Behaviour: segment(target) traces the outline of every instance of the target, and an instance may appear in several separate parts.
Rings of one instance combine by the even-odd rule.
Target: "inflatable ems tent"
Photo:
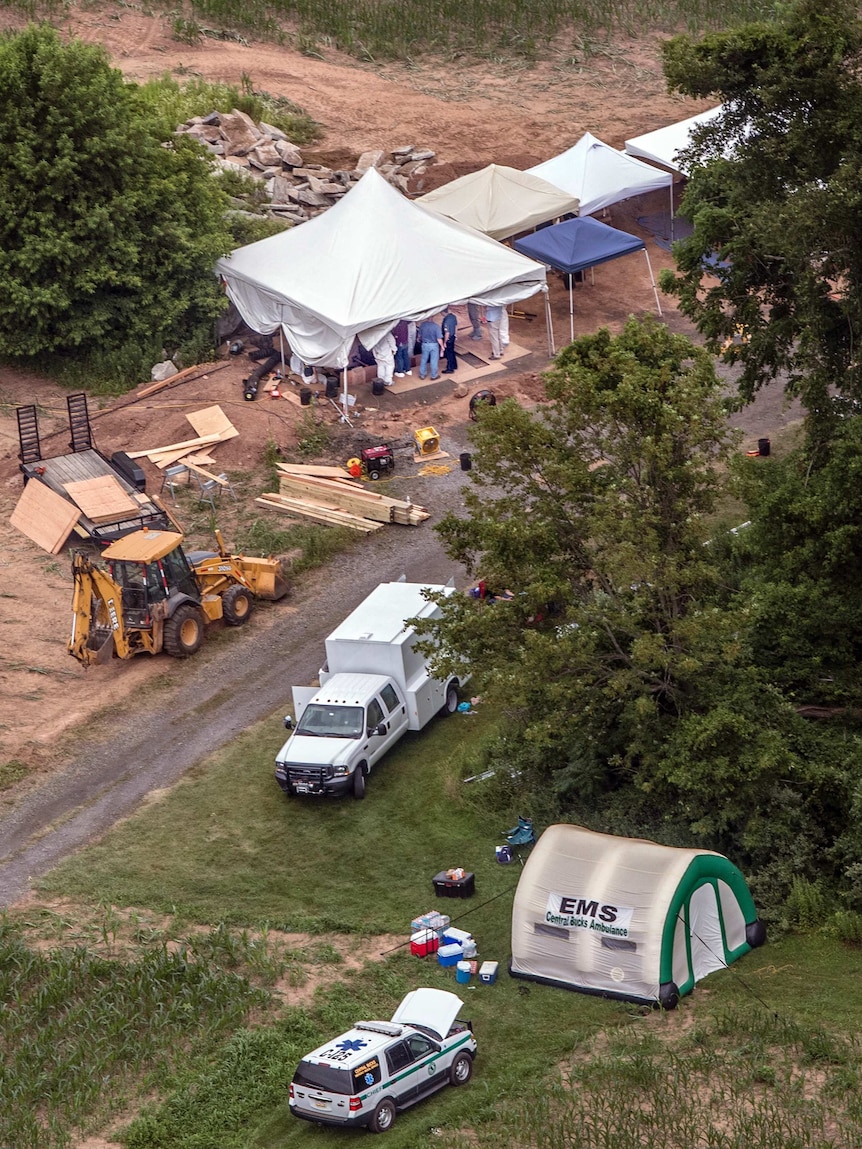
[[[741,872],[722,855],[702,850],[668,847],[644,840],[613,837],[571,825],[553,825],[542,834],[524,866],[513,905],[511,975],[582,992],[671,1008],[707,974],[728,964],[765,941],[765,928],[757,917],[754,903]]]

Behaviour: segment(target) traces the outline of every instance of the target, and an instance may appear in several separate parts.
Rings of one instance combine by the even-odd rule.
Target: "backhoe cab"
[[[115,657],[126,659],[141,652],[155,654],[163,650],[174,657],[187,658],[200,648],[206,623],[222,618],[230,626],[242,626],[251,615],[255,597],[274,600],[283,597],[289,588],[278,560],[233,555],[226,551],[220,532],[216,532],[219,552],[183,552],[181,533],[145,529],[127,535],[110,545],[102,554],[109,568],[98,565],[82,550],[73,555],[73,618],[69,652],[85,666],[104,663]]]

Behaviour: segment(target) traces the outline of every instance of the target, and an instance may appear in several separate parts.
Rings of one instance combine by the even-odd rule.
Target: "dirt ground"
[[[340,165],[365,150],[414,143],[435,148],[438,159],[428,176],[428,188],[493,161],[521,167],[546,159],[574,143],[587,130],[619,148],[627,138],[700,111],[703,106],[679,101],[665,93],[656,41],[620,42],[599,56],[573,63],[562,56],[532,68],[467,61],[372,65],[329,54],[325,60],[311,59],[287,48],[206,40],[194,48],[171,39],[170,18],[143,15],[134,7],[88,6],[68,8],[62,26],[66,32],[103,45],[128,78],[140,80],[170,72],[239,84],[247,74],[255,88],[292,99],[323,125],[314,157]],[[75,743],[71,731],[98,711],[120,706],[129,695],[169,674],[161,657],[86,673],[66,654],[71,584],[68,555],[49,556],[9,525],[8,518],[21,492],[15,406],[37,403],[45,455],[66,451],[68,438],[64,392],[46,379],[0,367],[0,695],[0,765],[13,761],[30,770],[46,771]],[[286,458],[294,457],[298,440],[308,432],[308,419],[324,423],[331,437],[326,461],[342,462],[371,439],[409,446],[414,428],[431,425],[463,446],[468,399],[447,383],[374,400],[369,389],[359,395],[353,428],[344,426],[324,398],[309,409],[287,399],[243,402],[241,381],[251,366],[246,358],[232,359],[225,356],[200,378],[136,403],[90,400],[96,444],[105,453],[167,444],[190,437],[185,413],[218,401],[241,433],[215,451],[218,467],[237,481],[239,501],[249,514],[262,487],[264,449],[274,439]],[[628,315],[654,311],[655,303],[641,254],[601,266],[575,293],[575,331],[580,335],[606,325],[617,331]],[[547,330],[539,307],[535,320],[512,320],[511,340],[531,352],[480,384],[528,405],[542,399],[540,372],[548,365]],[[799,416],[776,390],[738,418],[747,446]],[[645,238],[655,275],[672,260],[638,225],[637,217],[665,206],[661,198],[644,197],[613,208],[607,221]],[[568,340],[568,295],[559,276],[550,276],[550,296],[557,347]],[[435,488],[416,484],[415,469],[406,464],[398,493],[433,503]],[[661,300],[665,319],[674,330],[694,333],[669,300]],[[151,489],[158,489],[162,474],[145,462]],[[15,801],[16,788],[0,792],[0,800]]]

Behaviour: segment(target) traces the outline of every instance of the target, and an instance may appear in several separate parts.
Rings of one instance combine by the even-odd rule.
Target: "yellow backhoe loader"
[[[94,563],[84,550],[73,555],[73,616],[69,652],[85,666],[107,663],[112,657],[127,659],[139,653],[157,654],[162,650],[177,658],[190,657],[201,647],[206,623],[222,618],[230,626],[242,626],[251,615],[255,597],[276,600],[287,594],[288,586],[280,561],[270,558],[252,558],[228,553],[217,530],[218,552],[183,552],[183,535],[165,530],[141,529],[118,539],[101,553],[108,569]]]

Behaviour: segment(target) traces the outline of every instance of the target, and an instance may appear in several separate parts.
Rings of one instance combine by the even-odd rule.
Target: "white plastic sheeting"
[[[423,318],[447,304],[473,299],[480,303],[503,305],[522,300],[545,288],[545,267],[478,233],[417,206],[393,188],[372,168],[344,198],[323,214],[285,232],[238,249],[217,262],[216,271],[245,322],[255,331],[268,335],[282,328],[293,352],[306,364],[345,367],[355,336],[370,348],[402,317]]]
[[[586,216],[625,199],[672,186],[673,176],[611,147],[587,131],[576,144],[564,152],[526,171],[543,179],[576,197],[579,201],[579,215]]]

